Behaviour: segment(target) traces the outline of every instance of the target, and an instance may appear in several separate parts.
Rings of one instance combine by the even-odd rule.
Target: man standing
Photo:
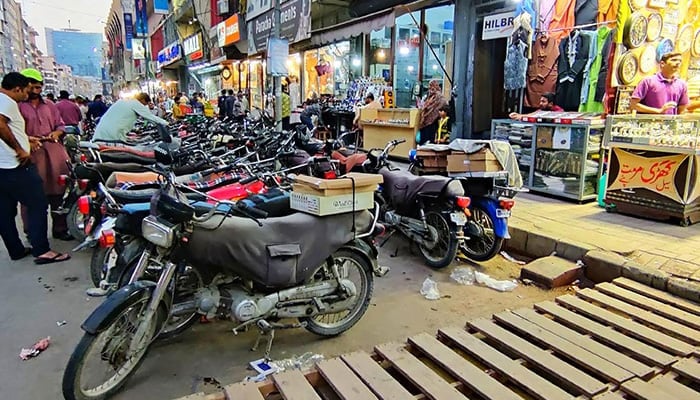
[[[226,117],[225,104],[227,96],[226,95],[226,89],[222,89],[220,97],[219,95],[217,99],[217,104],[219,111],[219,119],[223,119]]]
[[[55,103],[43,100],[41,94],[43,87],[43,77],[37,69],[28,68],[20,73],[29,79],[29,93],[28,100],[20,103],[19,107],[26,124],[26,133],[30,136],[39,138],[42,142],[42,147],[32,153],[31,158],[36,167],[37,171],[43,182],[44,192],[53,211],[57,210],[61,207],[65,186],[59,184],[58,179],[60,175],[69,173],[66,161],[69,157],[61,141],[65,127]],[[53,223],[52,228],[53,237],[62,240],[74,240],[68,232],[66,214],[51,213]],[[26,229],[28,223],[26,211],[24,207],[22,214]]]
[[[95,130],[92,141],[97,142],[128,142],[128,134],[139,116],[148,121],[165,126],[169,125],[167,121],[153,114],[147,105],[151,102],[150,96],[145,93],[139,93],[132,99],[120,99],[110,107],[100,120]]]
[[[353,125],[357,127],[361,127],[359,122],[362,109],[378,109],[383,108],[379,102],[376,102],[373,93],[367,93],[364,100],[364,105],[356,108],[355,115],[353,122]]]
[[[12,260],[19,260],[30,254],[34,255],[36,264],[45,264],[64,261],[70,259],[69,255],[55,252],[50,249],[47,235],[47,201],[42,189],[42,181],[30,159],[30,152],[41,149],[41,143],[37,137],[28,137],[25,131],[25,122],[17,103],[27,99],[28,79],[20,73],[12,72],[3,77],[0,92],[0,234]],[[15,222],[18,202],[27,208],[28,234],[32,248],[25,248],[20,239]]]
[[[682,63],[682,53],[669,53],[661,56],[660,67],[660,71],[655,75],[644,78],[637,86],[631,97],[631,108],[641,113],[648,114],[680,114],[686,111],[689,101],[687,83],[681,79],[676,77],[679,71]]]
[[[82,119],[82,114],[80,109],[78,105],[74,102],[69,99],[69,94],[66,90],[61,90],[59,94],[59,100],[56,104],[56,108],[57,108],[65,125],[68,126],[72,126],[78,128],[79,124]]]
[[[102,117],[109,107],[104,103],[102,94],[96,94],[93,101],[88,104],[88,108],[87,117],[89,119],[95,120],[98,118]]]

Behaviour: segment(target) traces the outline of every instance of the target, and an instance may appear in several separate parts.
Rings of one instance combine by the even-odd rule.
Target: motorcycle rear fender
[[[341,249],[345,249],[354,252],[358,254],[365,259],[372,268],[372,272],[377,276],[382,276],[384,273],[380,274],[380,268],[378,264],[377,258],[378,252],[374,246],[361,239],[354,239],[344,245]]]
[[[477,205],[486,211],[493,221],[494,225],[494,232],[496,237],[507,239],[511,239],[508,229],[507,218],[500,218],[496,217],[496,210],[499,208],[498,201],[487,197],[471,197],[471,203],[472,207]]]
[[[105,301],[97,307],[83,323],[81,327],[84,331],[94,335],[104,330],[109,322],[120,313],[137,301],[150,296],[156,287],[156,283],[148,281],[137,281],[137,282],[124,286],[107,297]]]

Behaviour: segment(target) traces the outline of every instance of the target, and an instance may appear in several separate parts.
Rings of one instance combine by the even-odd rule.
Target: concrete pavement
[[[596,282],[610,280],[620,276],[626,276],[696,301],[700,300],[700,243],[700,223],[687,227],[608,212],[593,203],[579,204],[533,194],[518,195],[510,222],[512,239],[506,244],[509,248],[532,257],[547,256],[556,251],[558,256],[574,261],[581,260],[587,264],[587,276]]]

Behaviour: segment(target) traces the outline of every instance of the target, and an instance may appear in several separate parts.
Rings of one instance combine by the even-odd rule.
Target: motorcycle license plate
[[[454,212],[450,214],[450,218],[452,222],[460,226],[464,226],[467,222],[467,218],[464,212]]]
[[[496,216],[499,218],[508,218],[511,216],[511,212],[510,210],[500,209],[496,209]]]

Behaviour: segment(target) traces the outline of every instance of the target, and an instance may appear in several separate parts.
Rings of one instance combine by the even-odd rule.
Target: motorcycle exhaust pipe
[[[197,301],[195,300],[185,302],[174,304],[171,311],[171,315],[179,317],[180,316],[184,316],[198,310]]]

